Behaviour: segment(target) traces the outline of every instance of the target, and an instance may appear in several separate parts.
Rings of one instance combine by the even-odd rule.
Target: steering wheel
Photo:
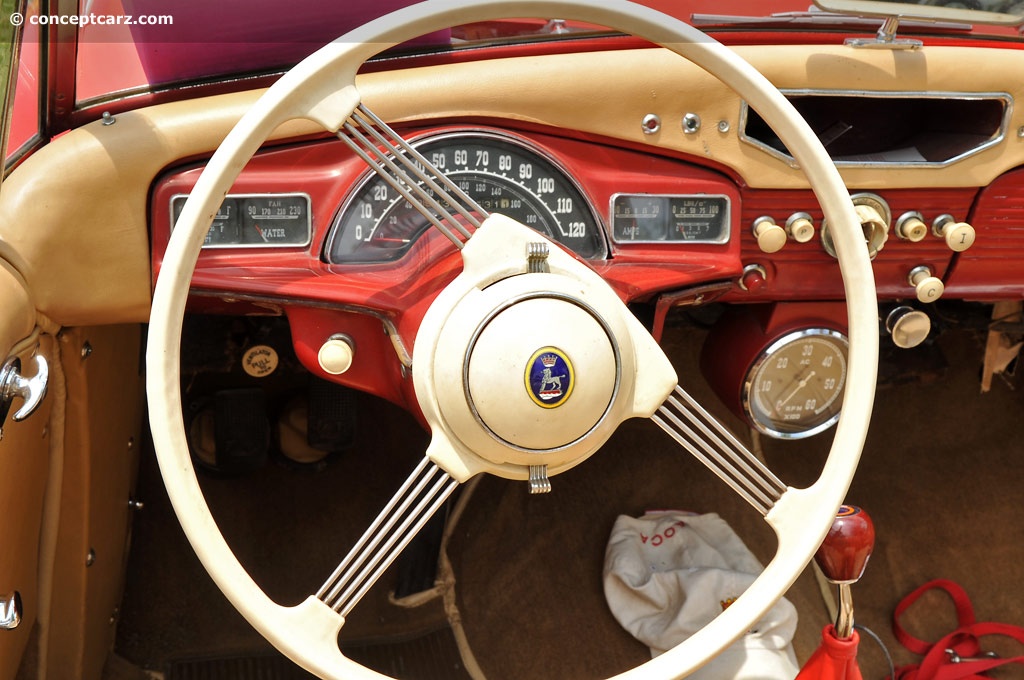
[[[778,536],[778,552],[756,581],[733,605],[683,643],[620,677],[682,677],[701,666],[747,630],[783,595],[815,553],[848,489],[863,446],[873,398],[878,349],[875,285],[859,223],[841,178],[808,125],[768,81],[733,52],[692,27],[649,8],[617,0],[428,0],[364,25],[315,52],[274,84],[240,120],[211,158],[185,205],[170,240],[152,302],[147,361],[150,420],[160,468],[174,510],[199,559],[229,600],[260,633],[299,665],[323,678],[381,678],[379,674],[344,657],[336,643],[347,614],[422,525],[460,483],[481,472],[530,481],[533,491],[545,491],[549,478],[584,461],[629,417],[650,417],[759,511]],[[487,215],[361,103],[355,75],[362,63],[384,48],[460,23],[522,16],[557,17],[613,27],[657,43],[699,65],[733,89],[768,121],[804,170],[831,226],[847,296],[849,320],[849,373],[842,412],[829,456],[818,479],[808,489],[789,488],[683,391],[665,354],[599,275],[541,235],[501,215]],[[397,182],[423,214],[462,250],[464,270],[434,299],[417,332],[412,373],[416,395],[433,436],[423,461],[319,591],[294,608],[277,605],[253,582],[222,537],[203,497],[190,458],[182,419],[179,366],[181,329],[189,284],[206,232],[235,177],[277,126],[294,118],[308,118],[337,134],[384,175],[406,174],[407,182]],[[565,320],[557,328],[528,321],[552,313]],[[418,194],[413,186],[425,182],[432,190]]]

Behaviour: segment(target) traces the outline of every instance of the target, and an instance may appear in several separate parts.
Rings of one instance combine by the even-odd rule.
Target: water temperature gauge
[[[309,245],[311,237],[311,213],[309,196],[301,193],[285,194],[230,194],[226,196],[213,220],[204,242],[203,248],[247,247],[299,247]],[[171,201],[172,225],[176,222],[188,197],[187,195],[175,195]]]

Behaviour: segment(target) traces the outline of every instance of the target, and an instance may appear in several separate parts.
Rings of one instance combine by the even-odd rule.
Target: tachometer
[[[745,380],[742,401],[748,416],[758,430],[774,437],[792,439],[810,436],[826,429],[837,421],[841,408],[847,369],[847,354],[848,342],[845,336],[837,331],[824,328],[808,328],[787,334],[769,346],[751,368]]]
[[[414,144],[421,154],[456,183],[485,210],[506,215],[536,230],[585,258],[598,258],[606,256],[606,247],[591,205],[567,173],[537,149],[520,139],[488,133],[475,132],[434,137]],[[417,239],[430,227],[430,222],[384,180],[373,174],[368,174],[334,220],[324,256],[331,263],[364,263],[393,261],[403,256]]]

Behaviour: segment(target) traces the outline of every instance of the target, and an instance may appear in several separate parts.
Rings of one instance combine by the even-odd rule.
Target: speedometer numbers
[[[415,145],[418,152],[437,169],[453,181],[486,212],[504,214],[564,245],[584,258],[598,258],[606,255],[606,246],[589,203],[567,174],[537,150],[518,140],[489,134],[475,133],[436,137]],[[375,174],[368,174],[336,218],[327,246],[326,259],[332,263],[386,262],[399,259],[430,226],[430,222],[389,182]],[[435,193],[424,187],[432,197]]]
[[[830,427],[839,417],[846,378],[848,341],[842,333],[825,328],[808,328],[787,334],[767,347],[748,372],[744,385],[742,402],[747,415],[758,430],[773,437],[793,439],[810,436]]]

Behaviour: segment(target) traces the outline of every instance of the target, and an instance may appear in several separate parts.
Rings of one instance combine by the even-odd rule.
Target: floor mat
[[[402,642],[345,646],[345,654],[354,660],[379,672],[406,680],[468,680],[454,637],[450,629],[445,629]],[[313,676],[279,654],[261,654],[253,656],[236,656],[175,660],[170,662],[166,680],[315,680]]]

